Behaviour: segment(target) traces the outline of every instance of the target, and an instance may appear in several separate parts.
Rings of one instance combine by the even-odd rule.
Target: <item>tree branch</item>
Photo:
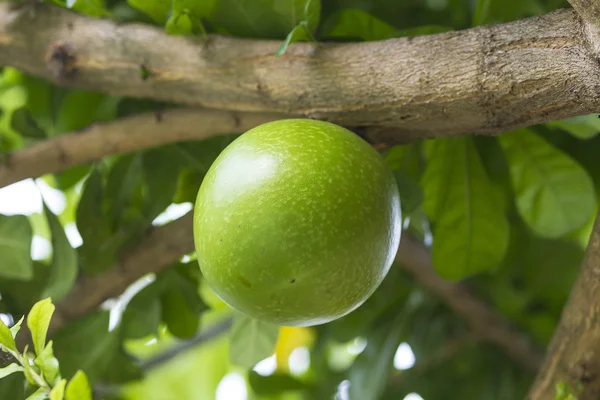
[[[571,5],[587,24],[598,26],[600,26],[600,3],[596,0],[568,0]]]
[[[81,317],[97,308],[105,300],[120,294],[132,283],[147,273],[160,271],[169,267],[182,256],[194,251],[193,238],[193,213],[189,212],[186,216],[150,232],[145,240],[129,253],[122,258],[118,266],[103,274],[92,277],[81,277],[68,295],[57,304],[50,330],[55,332],[70,321]],[[526,339],[523,334],[513,328],[490,308],[468,292],[461,286],[444,281],[435,273],[431,264],[431,257],[424,247],[405,234],[401,242],[396,260],[426,288],[442,298],[458,315],[464,319],[480,339],[501,347],[514,359],[526,368],[536,370],[541,362],[541,354]]]
[[[61,136],[30,145],[24,149],[10,155],[6,162],[0,165],[0,188],[24,179],[38,177],[47,173],[56,173],[75,166],[95,161],[112,154],[134,152],[170,143],[194,139],[200,140],[219,135],[245,131],[262,123],[283,118],[283,115],[262,113],[243,113],[228,111],[188,109],[165,110],[159,114],[147,113],[128,117],[102,124],[94,125],[83,131]]]
[[[81,16],[61,8],[43,4],[36,6],[34,12],[5,3],[0,3],[0,65],[7,65],[65,86],[96,90],[117,95],[148,98],[191,106],[243,111],[272,112],[323,119],[347,126],[374,126],[393,127],[389,141],[407,133],[419,137],[439,137],[474,133],[495,134],[515,128],[600,111],[600,66],[582,31],[583,23],[573,10],[562,10],[520,21],[440,34],[362,43],[294,43],[283,57],[273,57],[281,41],[256,40],[211,36],[204,40],[165,34],[162,29],[138,24],[123,24]]]
[[[571,291],[570,296],[563,310],[561,319],[549,346],[546,357],[535,383],[531,388],[528,399],[533,400],[553,399],[556,384],[563,382],[568,384],[573,388],[578,388],[581,384],[583,389],[577,400],[597,400],[600,396],[600,242],[600,213],[596,218],[595,225],[589,241],[583,262],[577,279]]]

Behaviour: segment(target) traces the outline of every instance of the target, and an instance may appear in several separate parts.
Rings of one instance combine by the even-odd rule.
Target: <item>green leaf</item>
[[[367,345],[361,354],[359,354],[348,372],[350,384],[349,393],[349,398],[353,399],[370,400],[375,400],[379,399],[388,381],[392,369],[395,352],[402,340],[402,335],[406,326],[406,322],[409,316],[410,307],[408,303],[404,310],[396,311],[393,319],[387,319],[388,322],[378,327],[367,339]]]
[[[511,180],[515,192],[517,210],[529,227],[540,236],[548,238],[557,238],[582,227],[594,213],[595,205],[595,192],[592,180],[585,170],[573,159],[528,129],[522,129],[498,136],[509,164]]]
[[[164,25],[168,18],[169,13],[171,6],[171,1],[159,0],[127,0],[128,4],[132,7],[144,13],[150,17],[156,24],[160,25]]]
[[[307,31],[307,25],[305,21],[300,22],[288,35],[285,40],[278,49],[275,54],[276,57],[283,55],[286,51],[289,45],[295,42],[299,41],[303,41],[310,40],[311,38]]]
[[[4,348],[13,351],[17,351],[16,345],[12,334],[10,329],[6,326],[4,322],[0,319],[0,345]]]
[[[12,374],[0,380],[0,399],[25,399],[25,387],[23,377],[21,374]]]
[[[328,37],[348,38],[346,39],[358,38],[367,41],[383,40],[393,37],[396,31],[394,27],[366,12],[359,9],[354,9],[348,8],[341,11],[337,16],[335,21],[325,35]]]
[[[110,311],[99,310],[66,325],[53,336],[54,344],[54,353],[60,361],[61,374],[67,379],[71,379],[79,369],[86,371],[91,386],[99,380],[106,384],[123,382],[141,377],[140,370],[135,361],[124,354],[121,343],[121,336],[122,332],[119,326],[109,332]]]
[[[27,217],[23,215],[14,215],[10,216],[0,215],[0,265],[3,265],[0,269],[0,277],[8,279],[28,280],[33,277],[33,271],[32,262],[30,254],[33,235],[31,226]]]
[[[78,267],[77,253],[72,247],[59,220],[50,210],[44,202],[43,207],[50,228],[52,239],[53,255],[47,285],[41,297],[50,297],[56,302],[61,300],[71,289],[77,277]]]
[[[548,122],[545,126],[556,127],[562,129],[574,136],[580,139],[590,139],[596,136],[600,131],[600,119],[597,114],[590,114],[592,115],[578,116],[561,120]]]
[[[42,139],[46,138],[46,134],[44,130],[39,127],[26,106],[24,106],[19,108],[12,113],[11,124],[11,128],[18,132],[23,136],[28,138],[37,139]]]
[[[27,281],[10,279],[0,279],[0,293],[2,293],[2,300],[9,304],[11,312],[24,315],[28,313],[31,308],[35,303],[43,298],[41,295],[46,286],[47,278],[50,270],[48,266],[38,261],[33,261],[33,278]]]
[[[24,320],[25,316],[23,315],[11,328],[10,326],[10,331],[13,338],[16,338],[17,335],[20,330],[22,323]]]
[[[320,21],[321,9],[321,0],[305,0],[303,15],[303,19],[306,23],[308,32],[314,34],[318,26]]]
[[[194,204],[201,184],[206,173],[192,169],[185,169],[180,174],[177,183],[177,188],[175,196],[173,200],[174,203],[179,204],[189,202]]]
[[[125,337],[134,339],[157,333],[161,322],[161,307],[160,296],[165,289],[166,285],[164,280],[158,279],[142,289],[136,294],[128,304],[122,316],[123,326],[123,333]]]
[[[230,359],[233,363],[247,368],[251,368],[259,362],[273,354],[279,334],[279,327],[275,325],[266,323],[247,316],[242,314],[237,313],[232,326],[230,334]]]
[[[149,150],[143,154],[143,169],[144,181],[147,191],[144,197],[144,215],[148,221],[152,221],[172,203],[177,190],[178,182],[178,177],[181,165],[177,151],[172,147],[166,147]]]
[[[404,29],[396,31],[391,37],[400,37],[421,36],[442,33],[450,31],[453,31],[453,28],[448,26],[434,25],[425,25],[417,27]]]
[[[53,387],[50,393],[50,400],[63,400],[64,398],[64,393],[65,389],[66,381],[65,379],[62,379],[57,385]]]
[[[24,371],[23,367],[15,363],[13,363],[3,368],[0,368],[0,379],[2,379],[10,375],[15,372],[17,372]]]
[[[277,372],[267,376],[263,376],[259,374],[254,370],[250,370],[248,376],[249,383],[255,395],[260,396],[272,396],[291,391],[307,390],[311,387],[307,384],[289,375]]]
[[[55,125],[55,134],[61,134],[79,130],[88,126],[96,120],[100,107],[106,96],[101,93],[86,91],[70,91],[63,98],[57,113]]]
[[[43,375],[46,381],[51,385],[55,385],[60,379],[59,362],[55,357],[53,351],[53,341],[49,341],[40,355],[34,359],[35,365],[39,368]]]
[[[36,355],[40,356],[42,354],[45,347],[46,337],[48,329],[55,307],[52,303],[50,298],[46,298],[46,299],[38,301],[32,308],[27,317],[27,325],[31,333]]]
[[[471,138],[448,138],[428,142],[428,163],[422,179],[422,185],[424,189],[424,199],[423,208],[429,217],[435,222],[432,255],[434,266],[439,274],[446,279],[457,280],[495,267],[502,259],[508,246],[508,224],[499,200],[495,193]]]
[[[416,181],[409,175],[400,170],[395,170],[394,174],[400,195],[401,202],[401,206],[404,215],[408,215],[417,209],[423,201],[424,196],[422,188],[417,181]]]
[[[28,396],[26,400],[44,400],[48,399],[46,389],[44,388],[39,388],[33,393],[29,396]]]
[[[475,26],[486,24],[487,22],[490,9],[490,5],[492,2],[492,0],[476,0],[476,6],[475,11],[473,17],[472,25]]]
[[[136,153],[120,157],[115,163],[110,170],[107,178],[106,189],[106,196],[108,203],[108,207],[112,222],[115,226],[120,223],[126,209],[131,208],[139,208],[142,201],[143,194],[141,190],[143,176],[142,163],[142,157],[141,153]]]
[[[71,379],[66,388],[65,400],[92,400],[92,393],[87,376],[82,370],[78,370]]]
[[[165,29],[168,35],[190,35],[192,32],[192,22],[188,14],[184,12],[173,13],[167,21],[165,25]]]

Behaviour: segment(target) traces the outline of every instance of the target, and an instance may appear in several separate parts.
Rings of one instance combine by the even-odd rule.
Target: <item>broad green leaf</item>
[[[483,24],[487,23],[488,17],[490,10],[490,5],[493,0],[476,0],[476,5],[472,23],[473,26],[483,25]]]
[[[177,190],[179,172],[181,164],[178,156],[178,152],[172,147],[168,146],[161,148],[153,149],[143,154],[143,167],[144,183],[147,191],[144,197],[144,215],[147,220],[152,221],[172,203]]]
[[[434,220],[434,238],[432,250],[433,264],[439,274],[446,279],[457,280],[494,268],[502,259],[508,246],[508,224],[499,200],[495,193],[471,138],[450,138],[448,139],[437,139],[428,143],[428,163],[421,182],[424,192],[424,200],[423,207],[430,219]]]
[[[193,169],[184,169],[179,175],[177,182],[177,188],[175,196],[173,200],[174,203],[179,204],[189,202],[194,204],[201,184],[205,175],[204,172]]]
[[[10,216],[0,215],[0,278],[23,280],[30,280],[33,276],[33,270],[30,252],[33,235],[32,229],[27,217],[23,215],[14,215]]]
[[[2,379],[6,377],[15,372],[19,372],[23,371],[23,367],[15,363],[13,363],[3,368],[0,368],[0,379]]]
[[[102,175],[98,167],[94,167],[84,184],[82,194],[80,198],[76,213],[76,224],[84,243],[88,243],[93,244],[101,242],[110,235],[110,230],[107,221],[103,214],[103,209],[102,205],[104,198],[104,189],[102,179]]]
[[[305,41],[311,39],[307,31],[306,23],[303,21],[296,26],[288,35],[276,52],[275,55],[277,58],[285,53],[289,45],[295,42],[300,41]]]
[[[263,376],[251,369],[248,374],[248,381],[254,393],[259,396],[272,396],[291,391],[296,391],[309,389],[311,386],[289,375],[277,372],[267,376]]]
[[[63,400],[64,398],[64,393],[65,389],[66,381],[65,379],[61,379],[57,385],[53,387],[50,393],[50,400]]]
[[[50,298],[46,298],[46,299],[38,301],[32,308],[27,317],[27,325],[31,333],[36,355],[40,356],[42,354],[46,344],[46,337],[48,329],[55,307]]]
[[[583,226],[594,212],[595,206],[595,192],[593,182],[585,170],[573,159],[528,129],[521,129],[498,137],[503,148],[510,167],[511,181],[515,192],[517,210],[529,227],[540,236],[548,238],[558,238]]]
[[[417,181],[416,181],[409,175],[400,170],[395,170],[394,174],[400,195],[401,202],[401,206],[404,215],[408,215],[417,209],[423,201],[423,190]]]
[[[85,91],[71,91],[65,95],[61,102],[60,107],[57,113],[55,127],[55,134],[61,134],[79,130],[86,127],[95,121],[101,105],[106,95],[101,93]]]
[[[50,210],[44,202],[43,208],[50,228],[52,239],[53,254],[47,285],[42,295],[44,297],[50,297],[56,302],[61,300],[71,289],[77,277],[78,269],[77,253],[71,246],[63,227],[58,219]]]
[[[165,281],[158,279],[142,289],[134,296],[128,304],[122,316],[123,334],[128,338],[134,339],[157,333],[162,319],[160,296],[165,289]]]
[[[119,224],[124,215],[125,210],[131,207],[138,208],[141,204],[143,195],[142,190],[143,175],[142,162],[142,156],[139,152],[131,155],[127,155],[119,158],[111,168],[108,175],[106,185],[106,195],[108,206],[112,221],[115,226]]]
[[[49,341],[42,352],[34,360],[35,365],[39,368],[43,375],[46,381],[52,385],[57,384],[60,379],[59,363],[57,359],[55,358],[53,350],[53,341]]]
[[[392,37],[396,31],[394,27],[366,12],[359,9],[354,9],[348,8],[339,12],[335,21],[324,35],[328,37],[336,37],[352,39],[357,38],[367,41],[383,40]]]
[[[251,368],[259,362],[273,354],[279,334],[279,327],[275,325],[262,322],[242,314],[237,313],[234,320],[230,333],[230,359],[233,363],[247,368]]]
[[[410,308],[407,302],[407,306],[399,312],[395,312],[395,316],[390,320],[378,327],[367,339],[367,345],[361,354],[359,354],[348,372],[350,384],[349,393],[349,398],[353,399],[370,400],[375,400],[379,399],[388,381],[392,369],[395,352],[401,342],[403,332],[406,328],[406,322],[410,314],[409,313]]]
[[[190,13],[194,18],[205,17],[209,17],[213,14],[215,7],[220,0],[204,0],[200,1],[196,0],[172,0],[172,8],[174,13],[180,11],[186,11]]]
[[[27,107],[23,106],[12,113],[11,124],[12,129],[18,132],[23,136],[28,138],[37,139],[42,139],[46,138],[46,134],[44,130],[39,127]]]
[[[16,345],[12,334],[10,329],[6,326],[4,322],[0,319],[0,346],[6,349],[13,351],[17,351]]]
[[[87,376],[82,370],[78,370],[71,379],[67,385],[66,390],[65,396],[65,400],[92,400],[92,393]]]
[[[184,12],[173,13],[173,15],[166,21],[165,28],[166,32],[170,35],[190,35],[192,32],[192,22],[188,14]]]
[[[301,20],[305,0],[220,0],[216,6],[211,18],[211,22],[235,36],[245,37],[282,39]]]
[[[140,378],[140,372],[134,360],[123,354],[121,343],[121,331],[119,326],[109,332],[109,324],[110,312],[105,310],[99,310],[66,325],[59,331],[53,335],[55,355],[60,362],[61,375],[66,379],[71,379],[79,369],[86,372],[91,386],[96,382],[101,381],[106,384],[123,382],[132,379]]]
[[[33,278],[27,281],[11,279],[0,279],[0,291],[3,301],[10,303],[11,311],[18,315],[24,315],[28,313],[31,308],[35,303],[43,298],[42,293],[46,286],[47,279],[50,270],[49,266],[38,261],[33,261]]]
[[[23,375],[19,374],[11,374],[0,380],[0,399],[25,399],[25,387],[23,377]]]
[[[304,4],[303,16],[303,20],[306,21],[308,32],[314,34],[318,27],[320,21],[321,9],[321,0],[303,0]]]
[[[169,13],[171,6],[171,1],[159,0],[127,0],[128,4],[132,7],[139,10],[147,15],[157,24],[161,26],[165,24],[168,18]]]
[[[597,135],[600,131],[600,119],[597,114],[591,114],[593,115],[578,116],[570,118],[546,123],[547,126],[560,128],[580,139],[589,139]]]
[[[39,388],[33,393],[29,396],[28,396],[26,400],[47,400],[48,398],[48,396],[45,388]]]

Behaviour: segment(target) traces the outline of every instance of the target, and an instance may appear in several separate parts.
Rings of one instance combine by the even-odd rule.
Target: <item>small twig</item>
[[[141,366],[142,370],[148,370],[163,364],[174,358],[180,354],[185,352],[189,349],[200,345],[207,342],[224,333],[231,327],[233,321],[231,317],[189,340],[184,341],[170,349],[142,363]]]

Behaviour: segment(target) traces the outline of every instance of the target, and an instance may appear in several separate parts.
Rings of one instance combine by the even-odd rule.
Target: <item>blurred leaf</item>
[[[276,346],[279,330],[278,326],[266,323],[236,312],[230,335],[230,359],[233,363],[247,368],[251,368],[260,361],[272,355]]]
[[[59,190],[65,191],[71,188],[82,180],[90,171],[92,165],[79,165],[81,166],[76,166],[55,174]]]
[[[293,28],[276,52],[275,56],[279,57],[285,53],[289,45],[295,42],[299,41],[303,41],[310,40],[311,38],[307,31],[307,25],[304,20],[297,25]]]
[[[595,192],[592,180],[584,169],[574,160],[528,129],[522,129],[498,136],[510,166],[511,179],[516,195],[516,203],[519,213],[527,224],[540,236],[550,238],[557,238],[575,230],[585,224],[595,210]]]
[[[19,372],[23,371],[23,367],[15,363],[13,363],[3,368],[0,368],[0,379],[2,379],[10,375],[15,372]]]
[[[177,183],[177,190],[173,202],[177,204],[186,203],[186,202],[195,203],[198,192],[201,184],[206,173],[192,169],[185,169],[180,174]]]
[[[157,0],[127,0],[128,4],[134,8],[141,11],[147,15],[157,24],[163,26],[167,20],[169,12],[171,7],[171,1]]]
[[[188,14],[184,12],[177,12],[172,14],[167,21],[165,25],[166,32],[170,35],[188,35],[192,33],[192,22]]]
[[[105,384],[126,382],[131,379],[136,379],[140,377],[139,366],[132,360],[124,355],[120,339],[120,327],[118,327],[109,332],[109,325],[110,311],[101,310],[89,314],[77,320],[66,325],[54,335],[54,351],[56,356],[60,361],[61,372],[64,378],[71,379],[78,370],[85,370],[91,385],[100,381]]]
[[[46,344],[46,337],[48,329],[55,307],[50,298],[46,298],[46,299],[38,301],[31,309],[27,317],[27,325],[31,333],[36,355],[40,356],[42,354]]]
[[[108,207],[112,222],[115,226],[120,223],[124,215],[124,211],[128,208],[138,208],[141,203],[143,195],[141,191],[141,187],[143,178],[142,161],[142,156],[139,152],[133,154],[120,157],[111,168],[108,175],[106,185],[106,196]]]
[[[366,12],[359,9],[348,9],[341,10],[337,16],[335,21],[324,35],[328,37],[338,37],[351,39],[358,38],[367,41],[383,40],[393,37],[396,31],[394,27]]]
[[[267,376],[263,376],[259,374],[254,370],[250,370],[248,374],[248,381],[254,393],[259,396],[271,396],[290,391],[306,390],[311,387],[305,383],[298,380],[292,376],[276,372]]]
[[[423,208],[435,223],[432,252],[433,264],[440,275],[446,279],[458,280],[495,267],[502,259],[507,249],[509,232],[506,218],[491,185],[475,147],[470,138],[448,138],[428,142],[428,164],[421,182],[425,192]]]
[[[435,34],[442,33],[450,31],[453,31],[453,28],[447,26],[435,25],[425,25],[417,27],[404,29],[396,31],[391,37],[401,37],[418,36]]]
[[[591,114],[593,115],[578,116],[570,118],[546,123],[547,126],[560,128],[580,139],[590,139],[597,135],[600,131],[600,119],[597,114]]]
[[[359,354],[348,372],[348,377],[350,382],[349,397],[353,399],[374,400],[379,399],[388,381],[395,353],[402,339],[402,333],[406,326],[406,322],[409,315],[410,306],[408,306],[403,309],[399,310],[387,323],[380,327],[367,338],[367,344],[363,352]]]
[[[50,400],[63,400],[64,398],[64,392],[66,383],[66,379],[62,379],[57,385],[53,387],[50,393]]]
[[[26,400],[44,400],[48,399],[48,395],[45,389],[41,387],[38,389],[28,397],[27,398]]]
[[[128,304],[122,316],[123,326],[123,333],[125,337],[134,339],[157,333],[161,320],[161,305],[159,296],[165,290],[165,285],[163,280],[158,280],[145,287],[136,294]]]
[[[10,330],[2,320],[0,318],[0,345],[8,350],[17,351],[16,345],[12,334]]]
[[[92,400],[92,392],[88,381],[87,376],[82,370],[78,370],[74,375],[68,384],[66,388],[66,393],[65,400]]]
[[[493,0],[476,0],[476,5],[472,23],[473,27],[474,26],[482,25],[486,23],[490,9],[490,5]]]
[[[54,357],[53,348],[53,342],[49,341],[42,352],[34,360],[35,365],[39,368],[43,375],[46,381],[52,385],[55,385],[60,378],[59,364],[58,360]]]
[[[147,220],[152,221],[172,203],[177,190],[178,181],[178,177],[181,165],[178,153],[173,147],[168,146],[166,147],[153,149],[148,151],[143,154],[143,169],[144,181],[147,188],[147,193],[144,199],[144,214]]]
[[[23,376],[20,374],[12,374],[1,379],[0,380],[0,399],[21,399],[25,398],[25,386],[23,380]]]
[[[4,278],[22,280],[30,280],[33,276],[33,271],[32,262],[30,254],[33,235],[31,226],[27,217],[23,215],[14,215],[10,216],[0,215],[0,265],[3,265],[0,269],[0,277]]]
[[[394,174],[400,195],[401,203],[401,207],[405,215],[413,212],[420,206],[423,201],[424,194],[422,189],[418,182],[411,177],[400,170],[395,170]]]
[[[95,121],[101,105],[106,95],[101,93],[85,91],[71,91],[64,96],[57,113],[55,126],[56,134],[61,134],[79,130],[86,127]]]
[[[47,283],[47,285],[42,295],[44,297],[50,297],[56,302],[60,301],[71,289],[77,277],[78,267],[77,253],[71,246],[63,227],[58,219],[50,210],[44,201],[43,208],[48,221],[52,237],[53,256]]]
[[[50,270],[48,266],[38,261],[33,261],[33,278],[27,281],[10,279],[0,279],[0,293],[2,293],[2,300],[10,305],[10,309],[16,314],[26,314],[35,303],[43,298],[42,293],[46,285],[48,276]]]
[[[20,330],[22,323],[24,320],[24,314],[21,318],[10,327],[10,331],[13,337],[14,338],[15,338]]]
[[[24,106],[14,111],[12,115],[11,124],[12,129],[18,132],[23,136],[28,138],[37,139],[42,139],[46,138],[46,134],[43,129],[41,129],[33,118],[28,108]]]

